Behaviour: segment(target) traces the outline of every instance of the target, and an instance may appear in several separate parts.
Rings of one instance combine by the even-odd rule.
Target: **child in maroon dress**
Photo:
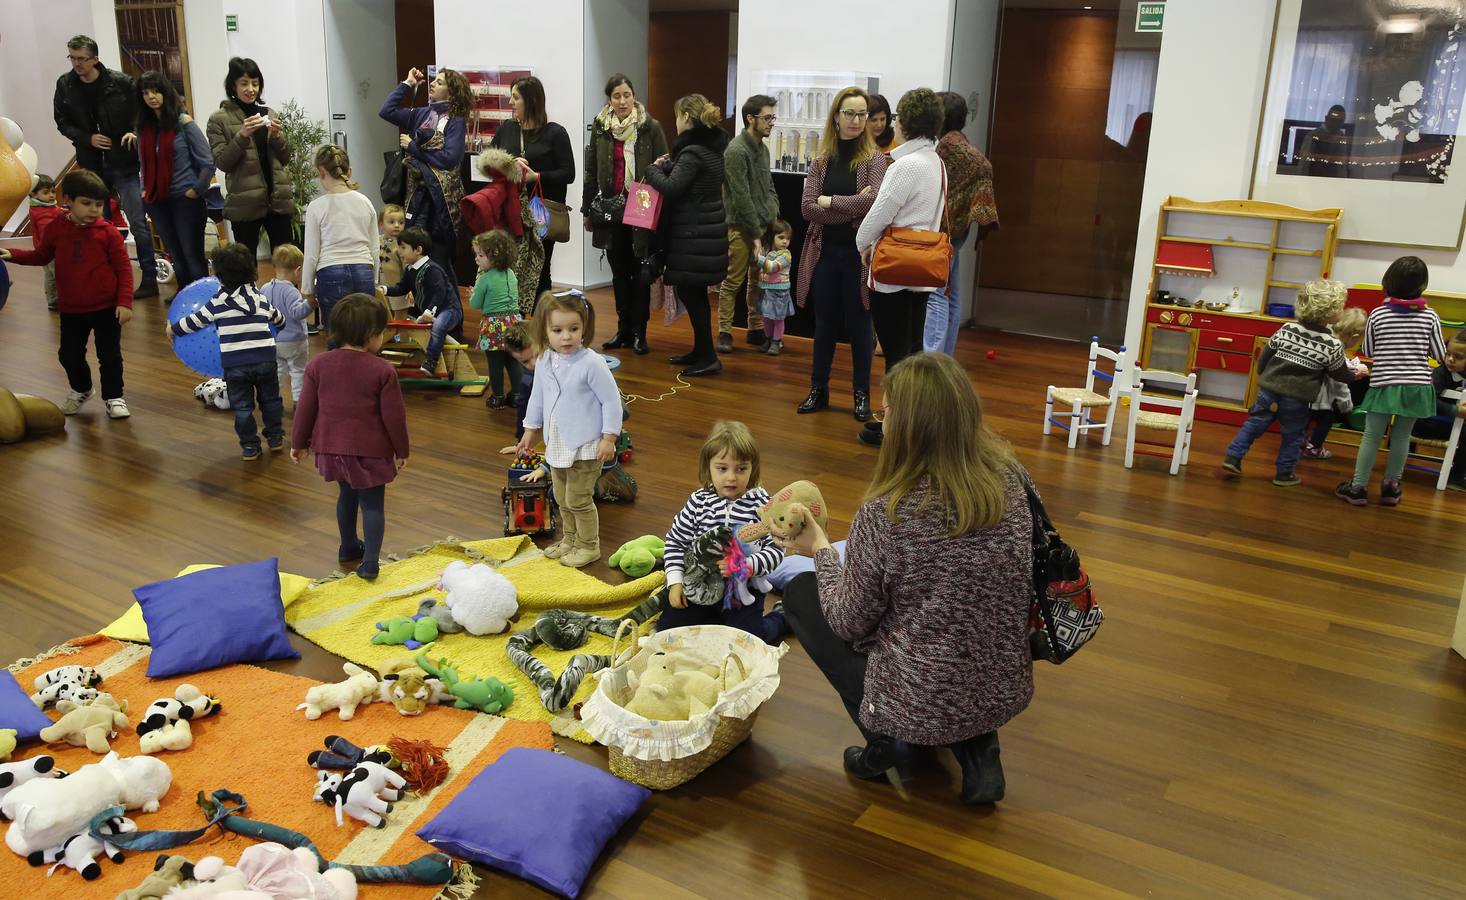
[[[384,488],[406,464],[409,447],[404,403],[394,367],[378,357],[388,319],[385,307],[368,294],[356,293],[345,296],[332,311],[329,326],[338,348],[314,357],[306,367],[303,389],[294,414],[291,457],[297,464],[308,452],[315,451],[317,469],[324,478],[338,484],[337,518],[340,535],[339,562],[360,561],[355,574],[369,581],[379,574],[379,557],[384,531]],[[358,508],[362,519],[362,539],[357,537]]]

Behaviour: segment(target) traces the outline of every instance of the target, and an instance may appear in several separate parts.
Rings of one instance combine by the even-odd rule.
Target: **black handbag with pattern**
[[[1025,477],[1024,484],[1033,522],[1033,564],[1034,596],[1030,604],[1029,637],[1033,658],[1061,664],[1071,657],[1095,635],[1103,621],[1104,615],[1095,598],[1091,582],[1081,563],[1078,553],[1060,537],[1032,483]]]

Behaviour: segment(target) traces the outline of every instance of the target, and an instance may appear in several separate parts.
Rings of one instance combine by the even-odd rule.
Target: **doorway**
[[[397,69],[396,0],[328,0],[323,6],[329,116],[328,131],[330,141],[346,149],[351,158],[354,176],[367,196],[375,198],[385,167],[383,151],[396,146],[397,130],[377,115],[381,104],[402,76]]]

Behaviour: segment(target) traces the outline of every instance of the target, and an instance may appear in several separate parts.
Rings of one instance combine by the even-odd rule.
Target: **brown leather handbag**
[[[947,285],[953,249],[947,233],[941,230],[930,230],[902,227],[887,227],[873,248],[869,269],[870,287],[877,283],[904,288],[941,288]],[[946,187],[945,166],[941,164],[943,203],[942,223],[947,223]]]

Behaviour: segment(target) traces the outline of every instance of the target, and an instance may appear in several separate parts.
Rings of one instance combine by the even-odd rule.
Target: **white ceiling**
[[[649,8],[651,13],[674,12],[704,12],[725,10],[730,11],[737,11],[739,6],[738,0],[650,0]]]

